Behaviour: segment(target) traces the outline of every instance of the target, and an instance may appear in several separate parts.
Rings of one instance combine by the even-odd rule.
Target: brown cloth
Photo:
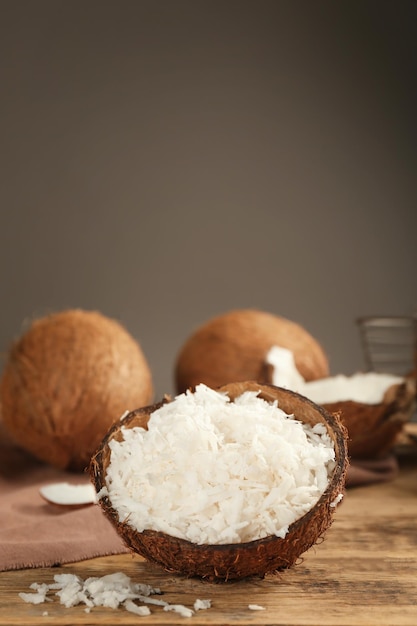
[[[368,484],[393,480],[399,472],[399,465],[396,455],[392,454],[381,459],[351,459],[346,480],[346,486],[351,487]]]
[[[88,474],[75,474],[58,470],[37,461],[10,443],[6,438],[0,424],[0,571],[65,564],[95,557],[129,552],[113,527],[97,505],[88,505],[81,508],[71,508],[50,504],[43,499],[39,492],[40,487],[49,483],[66,482],[73,484],[85,484],[89,482]]]
[[[57,470],[36,460],[12,444],[5,435],[0,424],[0,496],[1,502],[0,525],[0,571],[50,566],[74,562],[99,556],[126,553],[127,549],[108,520],[97,505],[91,505],[80,508],[68,508],[47,503],[41,496],[39,492],[40,487],[49,483],[66,482],[73,484],[89,483],[89,477],[85,474],[75,474]],[[381,461],[352,461],[348,472],[347,487],[393,479],[398,470],[395,456]]]

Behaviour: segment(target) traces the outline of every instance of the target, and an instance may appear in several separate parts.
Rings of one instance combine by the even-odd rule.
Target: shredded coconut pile
[[[46,595],[52,590],[59,598],[61,604],[68,608],[81,604],[85,604],[85,611],[89,612],[93,607],[101,606],[116,609],[122,606],[128,611],[140,616],[148,616],[151,612],[149,605],[161,606],[163,611],[174,611],[185,617],[190,617],[198,610],[209,609],[212,601],[197,599],[194,604],[194,610],[181,604],[171,604],[161,599],[150,597],[161,594],[160,588],[154,588],[146,584],[132,582],[130,578],[121,572],[99,577],[91,577],[84,580],[73,574],[58,574],[54,576],[54,583],[49,584],[43,583],[31,583],[32,593],[19,593],[20,598],[28,603],[39,604],[53,600]]]
[[[310,510],[326,489],[335,458],[334,447],[324,425],[308,426],[283,412],[277,405],[259,398],[256,392],[246,391],[232,402],[227,394],[214,391],[201,383],[193,393],[189,391],[180,395],[151,414],[147,430],[139,427],[122,429],[123,441],[110,441],[111,456],[106,476],[106,486],[97,497],[108,495],[122,522],[126,522],[137,530],[152,529],[185,539],[197,544],[224,544],[245,542],[271,535],[285,537],[290,524]]]

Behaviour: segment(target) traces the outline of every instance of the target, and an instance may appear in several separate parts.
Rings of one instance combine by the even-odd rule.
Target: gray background
[[[92,1],[20,1],[0,2],[1,89],[0,280],[1,305],[0,348],[3,356],[11,340],[20,334],[25,320],[64,308],[96,309],[123,322],[142,345],[153,371],[157,397],[172,390],[173,365],[180,346],[194,328],[213,316],[235,307],[259,307],[302,323],[323,345],[329,357],[332,373],[350,373],[364,366],[355,318],[368,314],[411,314],[417,309],[416,58],[416,2],[404,0],[312,1]]]

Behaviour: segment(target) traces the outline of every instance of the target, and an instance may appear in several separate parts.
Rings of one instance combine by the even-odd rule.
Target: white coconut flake
[[[166,611],[172,611],[177,613],[183,617],[191,617],[194,615],[194,611],[191,609],[181,604],[170,604],[165,606],[163,610]]]
[[[23,600],[28,603],[36,604],[40,604],[45,603],[46,599],[45,595],[39,592],[35,593],[25,593],[21,592],[20,594],[19,592],[19,597]]]
[[[107,497],[109,494],[106,486],[103,486],[97,493],[97,499],[98,501],[104,497]]]
[[[260,611],[265,610],[265,607],[257,604],[249,604],[248,607],[249,610],[256,611]]]
[[[195,611],[201,610],[205,610],[211,608],[211,600],[209,599],[197,599],[194,603],[193,607]]]
[[[147,616],[151,614],[149,607],[145,606],[140,606],[136,604],[133,600],[126,600],[124,603],[124,608],[125,606],[126,610],[137,615],[142,616]]]
[[[329,506],[332,507],[336,507],[342,500],[344,496],[343,493],[339,493],[336,498],[331,502]]]
[[[121,429],[123,441],[110,440],[111,456],[106,475],[107,492],[113,507],[117,510],[120,522],[126,522],[137,530],[152,529],[185,539],[197,544],[224,544],[245,542],[271,535],[284,537],[290,525],[311,509],[326,489],[335,461],[334,447],[325,427],[319,424],[312,428],[281,410],[276,402],[270,403],[258,397],[257,392],[247,391],[232,402],[226,393],[217,392],[202,384],[197,386],[194,393],[186,392],[152,413],[148,423],[148,430],[138,427]]]

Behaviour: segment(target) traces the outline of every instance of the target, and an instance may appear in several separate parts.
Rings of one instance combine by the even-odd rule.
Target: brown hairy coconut
[[[270,347],[278,346],[292,351],[297,368],[306,381],[328,376],[329,372],[328,360],[321,346],[303,327],[294,322],[270,313],[252,309],[240,309],[231,311],[211,319],[199,328],[189,337],[178,354],[175,366],[175,381],[177,392],[180,393],[202,382],[213,388],[232,382],[251,380],[272,383],[270,368],[265,361]]]
[[[380,402],[370,403],[351,400],[341,400],[333,402],[323,403],[323,407],[328,411],[339,415],[348,432],[348,447],[350,457],[361,459],[381,458],[387,455],[393,448],[399,435],[410,418],[415,408],[416,381],[410,377],[402,382],[390,385],[386,389]]]
[[[293,414],[299,420],[310,425],[323,424],[334,444],[336,461],[326,489],[315,505],[305,514],[290,525],[284,538],[272,536],[243,543],[225,544],[199,544],[150,529],[139,532],[129,524],[129,515],[125,522],[120,522],[118,514],[109,497],[106,480],[106,473],[110,463],[112,442],[123,440],[122,428],[129,429],[139,426],[146,429],[151,414],[171,399],[167,398],[161,403],[139,409],[130,413],[122,420],[114,424],[102,442],[90,465],[90,475],[99,497],[99,502],[104,512],[128,547],[148,560],[158,564],[170,572],[221,582],[255,576],[260,577],[288,568],[295,564],[299,556],[317,542],[332,522],[335,507],[343,492],[347,467],[346,433],[338,419],[299,394],[267,384],[262,385],[256,382],[239,382],[223,386],[219,391],[226,391],[232,402],[245,391],[257,391],[260,397],[270,403],[278,400],[279,407],[288,414]]]
[[[80,471],[88,466],[91,456],[114,420],[126,411],[151,401],[153,394],[151,373],[140,346],[121,324],[97,312],[78,310],[69,310],[45,316],[33,322],[26,332],[11,346],[0,383],[0,396],[4,426],[18,444],[39,459],[59,468]]]

